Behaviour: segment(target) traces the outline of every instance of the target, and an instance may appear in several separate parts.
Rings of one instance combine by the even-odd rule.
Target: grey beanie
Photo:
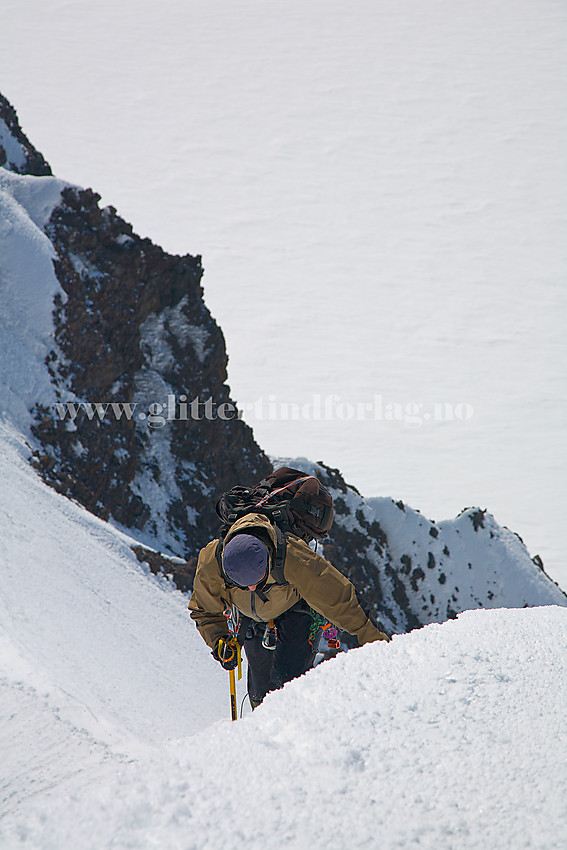
[[[259,539],[249,534],[242,533],[234,535],[224,548],[222,557],[224,572],[230,580],[241,587],[245,587],[258,584],[266,573],[268,564],[268,549]]]

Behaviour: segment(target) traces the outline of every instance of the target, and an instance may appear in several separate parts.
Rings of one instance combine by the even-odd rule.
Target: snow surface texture
[[[25,462],[26,447],[12,430],[2,425],[0,429],[3,531],[0,558],[0,628],[4,640],[19,647],[12,666],[18,670],[20,655],[25,666],[37,669],[95,719],[104,718],[107,724],[149,740],[199,731],[215,718],[215,705],[224,691],[224,676],[214,676],[208,675],[206,691],[198,686],[210,666],[210,653],[195,630],[189,627],[186,598],[164,579],[156,585],[148,570],[140,565],[129,547],[136,542],[48,488]]]
[[[468,612],[454,620],[347,653],[268,697],[262,708],[236,725],[229,722],[227,676],[213,660],[187,615],[185,597],[141,568],[130,550],[133,541],[47,487],[27,464],[25,443],[10,427],[0,425],[0,510],[4,526],[0,556],[0,840],[1,850],[74,850],[165,847],[182,850],[215,850],[237,838],[248,847],[329,845],[443,848],[563,848],[567,837],[565,805],[567,607]]]
[[[206,300],[228,340],[230,385],[260,443],[270,454],[307,455],[336,467],[367,496],[394,495],[436,519],[454,515],[467,504],[490,508],[500,523],[518,531],[560,584],[567,585],[563,532],[567,475],[564,447],[566,354],[565,150],[565,61],[566,5],[552,0],[427,0],[281,2],[180,0],[100,0],[95,4],[62,4],[57,0],[5,0],[0,68],[5,92],[18,109],[24,130],[49,159],[56,173],[81,185],[91,185],[139,231],[172,252],[204,254]],[[402,404],[401,418],[356,420],[268,417],[267,402],[312,404],[315,394],[355,403]],[[407,423],[406,404],[422,403],[429,414],[432,402],[473,405],[473,419]],[[270,355],[284,328],[288,338],[284,357]],[[251,405],[263,398],[262,419]]]
[[[0,363],[0,391],[3,410],[20,429],[27,432],[31,421],[30,410],[38,403],[48,404],[54,400],[54,393],[44,361],[53,344],[53,299],[57,293],[64,299],[65,295],[56,278],[53,267],[54,250],[43,229],[60,198],[60,193],[66,184],[54,178],[21,176],[0,168]]]
[[[129,551],[127,538],[46,487],[22,459],[23,447],[13,432],[3,429],[0,473],[5,482],[0,509],[7,519],[0,573],[0,844],[3,850],[102,850],[109,848],[212,850],[236,844],[250,848],[328,846],[465,850],[495,848],[562,850],[567,842],[566,781],[567,608],[561,607],[466,612],[460,618],[341,655],[269,697],[255,713],[234,724],[228,720],[227,677],[209,654],[187,617],[184,597],[142,570]]]

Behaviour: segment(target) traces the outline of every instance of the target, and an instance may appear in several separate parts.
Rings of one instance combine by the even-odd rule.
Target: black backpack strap
[[[285,535],[277,524],[274,524],[274,528],[276,533],[277,543],[272,565],[271,572],[278,585],[286,585],[290,583],[285,578],[284,569],[286,554],[286,547],[287,545]]]
[[[218,536],[216,551],[216,558],[219,566],[221,570],[221,574],[224,575],[222,560],[222,553],[224,540],[224,536]]]

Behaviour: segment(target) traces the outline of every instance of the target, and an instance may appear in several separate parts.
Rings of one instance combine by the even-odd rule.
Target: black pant
[[[310,613],[304,610],[297,610],[295,606],[275,619],[277,638],[275,651],[267,649],[262,645],[266,624],[257,622],[241,615],[239,630],[239,638],[244,647],[248,662],[248,695],[253,702],[260,703],[268,692],[282,687],[284,683],[303,674],[312,665],[314,654],[313,648],[309,642],[310,629],[313,621]]]

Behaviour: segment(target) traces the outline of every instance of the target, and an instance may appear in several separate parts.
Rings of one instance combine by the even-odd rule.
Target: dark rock
[[[485,515],[486,513],[486,509],[483,510],[479,509],[468,515],[473,525],[475,532],[477,532],[485,527],[484,522]]]
[[[0,118],[5,122],[12,137],[20,146],[24,159],[24,165],[9,160],[5,148],[0,145],[0,166],[17,173],[39,176],[52,176],[52,171],[42,154],[38,152],[30,142],[20,127],[16,111],[4,96],[0,92]]]
[[[155,575],[161,574],[171,577],[176,587],[183,592],[190,592],[192,589],[196,569],[197,559],[194,558],[189,561],[184,561],[179,558],[173,558],[165,556],[160,553],[142,546],[134,546],[132,549],[136,556],[139,562],[147,564],[151,571]]]
[[[413,571],[410,578],[413,591],[417,593],[419,588],[419,582],[425,578],[425,574],[421,567],[416,567]]]
[[[250,485],[271,470],[271,465],[254,441],[251,429],[238,419],[226,385],[226,353],[223,335],[203,302],[201,257],[167,255],[150,241],[136,236],[113,208],[100,209],[97,193],[68,187],[45,229],[58,255],[53,266],[68,299],[54,308],[57,347],[49,357],[52,379],[62,403],[74,398],[82,403],[108,405],[105,417],[78,415],[72,430],[56,411],[36,408],[34,434],[44,446],[49,444],[56,462],[46,479],[98,515],[144,531],[178,554],[198,551],[215,530],[214,496],[238,482]],[[160,514],[144,494],[165,483],[169,492]],[[211,413],[224,403],[235,414],[229,419],[204,417],[204,400],[211,399]],[[151,428],[148,410],[165,412],[169,397],[172,418]],[[194,418],[180,407],[180,399],[199,399]],[[128,408],[134,415],[113,415]]]

